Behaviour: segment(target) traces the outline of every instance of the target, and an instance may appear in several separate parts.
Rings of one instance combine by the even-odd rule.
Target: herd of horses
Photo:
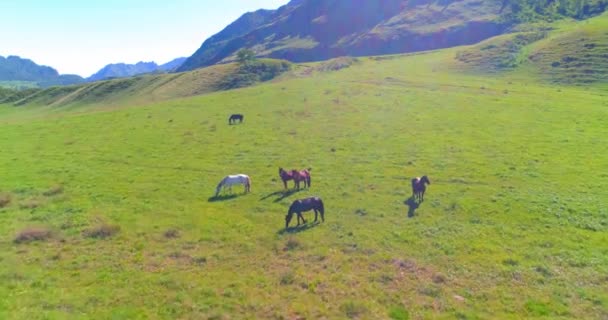
[[[289,208],[285,217],[285,228],[287,229],[294,214],[297,216],[297,226],[300,226],[301,222],[306,225],[306,221],[301,213],[309,211],[314,211],[315,215],[314,223],[318,221],[318,214],[324,223],[324,205],[322,199],[318,197],[310,197],[308,198],[300,199],[293,201]],[[279,167],[279,175],[284,185],[284,189],[288,189],[287,181],[294,180],[294,189],[300,190],[300,183],[304,182],[304,188],[310,188],[311,184],[311,168],[300,170],[285,170]],[[223,189],[232,192],[232,186],[237,185],[243,185],[245,194],[251,192],[251,178],[245,174],[237,174],[235,175],[229,175],[223,178],[217,186],[215,195],[216,199],[220,194]],[[415,178],[411,180],[412,192],[412,198],[420,202],[424,201],[424,196],[427,184],[432,184],[426,175],[424,176]],[[237,120],[241,123],[245,117],[241,114],[234,114],[229,117],[229,125],[235,124]]]

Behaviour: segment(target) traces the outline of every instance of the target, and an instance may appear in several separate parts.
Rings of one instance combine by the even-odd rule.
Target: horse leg
[[[314,222],[316,223],[318,220],[318,210],[316,209],[314,209],[315,214],[315,218]]]
[[[284,184],[284,189],[287,189],[287,180],[282,180]]]

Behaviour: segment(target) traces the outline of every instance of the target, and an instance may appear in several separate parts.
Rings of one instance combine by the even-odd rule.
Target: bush
[[[239,88],[249,86],[259,82],[268,81],[291,69],[291,65],[288,61],[270,60],[254,60],[240,65],[234,73],[227,76],[220,82],[220,88],[224,90]]]
[[[37,241],[43,241],[52,238],[52,230],[42,227],[31,227],[23,230],[18,233],[15,237],[13,241],[18,244],[23,243]]]

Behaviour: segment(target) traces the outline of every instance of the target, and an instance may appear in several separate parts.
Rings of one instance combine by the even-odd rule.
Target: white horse
[[[217,185],[216,190],[216,197],[218,196],[221,190],[228,188],[232,193],[232,186],[236,184],[240,184],[244,185],[245,189],[245,193],[250,192],[251,186],[251,181],[250,177],[244,174],[239,174],[235,175],[229,175],[223,178],[221,182]]]

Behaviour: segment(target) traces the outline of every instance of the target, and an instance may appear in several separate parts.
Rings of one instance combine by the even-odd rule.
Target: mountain
[[[359,56],[401,53],[436,49],[475,43],[506,32],[516,23],[532,21],[540,17],[554,19],[564,16],[579,18],[600,13],[606,9],[607,0],[564,0],[558,1],[536,0],[412,0],[408,1],[398,0],[355,1],[351,0],[295,0],[276,10],[262,10],[245,14],[217,34],[208,39],[177,71],[185,71],[219,63],[233,61],[237,51],[243,48],[252,49],[258,56],[285,59],[296,62],[316,61],[344,55]]]
[[[114,64],[110,64],[104,67],[96,73],[88,78],[87,81],[96,81],[117,78],[123,78],[148,73],[165,72],[169,72],[173,71],[181,65],[187,58],[178,58],[160,66],[154,62],[139,62],[135,64],[128,64],[122,63]]]
[[[165,72],[170,72],[174,71],[178,68],[185,62],[187,58],[185,57],[180,57],[162,65],[160,65],[158,69]]]
[[[4,57],[0,56],[0,81],[9,83],[12,82],[24,82],[32,84],[34,86],[46,87],[56,85],[66,85],[80,83],[84,81],[84,79],[77,75],[61,75],[53,68],[46,66],[42,66],[37,64],[31,60],[13,56]]]

